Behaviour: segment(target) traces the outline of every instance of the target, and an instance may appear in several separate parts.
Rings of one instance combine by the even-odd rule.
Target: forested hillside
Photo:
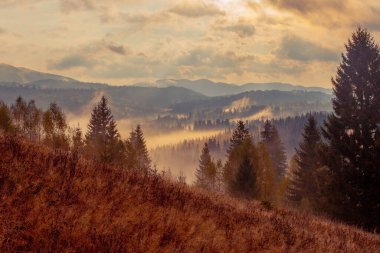
[[[77,156],[73,153],[53,150],[43,146],[32,144],[22,139],[0,135],[0,151],[2,155],[0,162],[0,193],[2,200],[0,204],[0,251],[5,252],[19,251],[24,252],[60,252],[64,251],[85,252],[99,251],[106,252],[259,252],[376,252],[380,246],[380,238],[376,235],[366,233],[359,230],[325,220],[282,209],[272,209],[255,201],[236,200],[223,196],[202,192],[179,183],[173,183],[166,181],[156,174],[103,165]]]

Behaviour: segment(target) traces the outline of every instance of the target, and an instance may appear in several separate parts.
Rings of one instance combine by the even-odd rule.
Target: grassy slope
[[[115,168],[103,167],[81,159],[75,160],[72,155],[29,144],[23,141],[5,137],[0,135],[0,252],[26,251],[91,252],[97,251],[106,252],[251,252],[259,251],[268,252],[298,252],[302,251],[321,252],[376,252],[380,247],[380,237],[356,229],[285,210],[266,210],[259,203],[239,201],[223,197],[209,195],[187,187],[167,182],[155,175],[144,175]]]

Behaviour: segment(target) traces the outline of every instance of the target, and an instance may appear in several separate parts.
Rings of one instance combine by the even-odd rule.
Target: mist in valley
[[[290,160],[301,137],[299,129],[306,121],[307,110],[314,104],[304,105],[285,104],[280,107],[267,105],[263,106],[251,98],[245,96],[232,101],[218,111],[210,110],[206,115],[204,109],[190,113],[180,114],[166,110],[160,114],[132,115],[127,117],[122,114],[118,113],[116,118],[117,128],[122,140],[127,140],[134,128],[139,124],[142,128],[146,143],[154,168],[159,172],[164,174],[170,179],[175,181],[179,178],[185,179],[188,184],[194,183],[195,177],[195,172],[199,165],[199,160],[204,143],[209,143],[211,154],[215,162],[219,160],[225,163],[227,150],[233,129],[238,120],[243,120],[249,126],[254,142],[258,143],[260,139],[260,131],[265,120],[273,120],[279,131],[284,144],[288,160]],[[121,110],[114,105],[113,99],[104,91],[100,90],[95,92],[88,103],[75,110],[66,113],[68,123],[71,129],[79,127],[86,133],[92,110],[102,96],[108,96],[111,109],[117,111]],[[318,118],[320,125],[325,117],[325,113],[320,113]],[[218,120],[226,118],[231,118],[226,121]]]

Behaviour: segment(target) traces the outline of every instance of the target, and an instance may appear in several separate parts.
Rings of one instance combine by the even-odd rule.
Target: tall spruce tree
[[[121,163],[123,159],[123,145],[120,139],[120,136],[116,127],[116,122],[114,121],[112,113],[110,108],[109,108],[107,99],[103,96],[102,96],[101,100],[95,107],[92,112],[90,121],[88,126],[88,130],[85,137],[85,146],[86,154],[93,157],[97,160],[101,162],[108,163]]]
[[[246,128],[243,121],[239,120],[233,132],[232,136],[230,140],[230,145],[227,151],[229,155],[236,147],[237,147],[241,145],[245,140],[250,139],[251,139],[251,136],[249,132],[248,128]]]
[[[140,125],[137,125],[136,129],[131,132],[129,139],[125,142],[126,152],[126,166],[131,169],[136,169],[148,172],[151,170],[151,161],[144,137],[143,132]]]
[[[250,151],[252,150],[252,144],[248,139],[242,143],[240,147],[241,151],[241,161],[238,166],[234,177],[231,183],[231,191],[232,195],[239,197],[248,198],[254,198],[258,196],[257,181],[256,169],[254,167],[251,155],[252,155]]]
[[[6,133],[12,133],[15,131],[15,127],[12,121],[10,110],[8,106],[4,103],[0,101],[0,130],[4,131]]]
[[[380,125],[380,51],[372,36],[366,29],[359,28],[353,33],[346,46],[346,51],[342,56],[342,61],[337,71],[336,77],[332,81],[334,88],[333,108],[334,110],[325,123],[323,134],[327,142],[325,162],[329,169],[329,173],[332,179],[330,184],[326,186],[325,193],[330,205],[330,214],[351,224],[355,224],[368,229],[380,229],[380,148],[378,140],[378,136]]]
[[[284,146],[281,140],[277,130],[275,126],[267,119],[264,124],[264,127],[261,133],[261,138],[268,152],[274,168],[276,172],[276,178],[278,182],[285,174],[287,166],[287,160]]]
[[[311,114],[304,128],[303,137],[298,149],[296,149],[296,165],[290,173],[289,179],[289,183],[286,194],[287,199],[292,203],[299,206],[302,205],[302,208],[315,210],[316,206],[317,196],[316,197],[317,189],[316,174],[318,169],[323,166],[320,155],[321,139],[319,130],[315,119]]]
[[[247,198],[255,197],[257,192],[256,185],[256,171],[255,165],[257,161],[255,146],[253,145],[251,136],[248,129],[247,129],[242,121],[239,121],[233,133],[227,153],[228,158],[224,167],[224,178],[226,189],[226,191],[233,195],[241,197],[249,197]]]
[[[212,160],[207,142],[206,142],[203,147],[199,162],[199,167],[197,168],[195,176],[196,176],[196,180],[195,185],[202,188],[210,190],[215,190],[217,173],[217,169],[216,166]]]

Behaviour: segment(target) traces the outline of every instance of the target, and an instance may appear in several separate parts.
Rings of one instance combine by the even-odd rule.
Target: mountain
[[[243,92],[260,90],[264,91],[268,90],[289,91],[299,90],[302,91],[319,91],[330,95],[332,91],[329,89],[318,87],[308,87],[300,86],[284,83],[250,83],[239,85],[211,81],[206,79],[194,80],[190,80],[182,79],[178,80],[172,79],[162,79],[152,83],[138,83],[131,86],[140,87],[147,87],[166,88],[171,86],[185,88],[204,95],[213,97],[218,96],[224,96],[238,94]],[[43,89],[100,89],[108,87],[110,85],[99,83],[93,83],[83,82],[67,77],[35,71],[26,68],[16,67],[5,64],[0,64],[0,86],[30,86]]]
[[[184,88],[178,87],[156,88],[152,87],[109,86],[99,89],[71,89],[67,88],[63,89],[43,89],[31,86],[0,86],[0,100],[8,104],[12,104],[19,95],[26,100],[35,100],[37,105],[45,110],[51,102],[55,102],[65,110],[71,112],[78,112],[89,104],[93,104],[94,99],[98,100],[101,95],[106,95],[111,101],[115,116],[119,118],[130,116],[145,116],[166,111],[171,106],[174,104],[196,100],[206,99],[207,97],[190,90]]]
[[[20,67],[15,67],[10,65],[4,64],[0,64],[0,82],[5,82],[14,83],[25,84],[47,79],[49,80],[72,81],[77,81],[75,80],[67,77],[51,74],[44,73]]]
[[[232,95],[248,91],[257,91],[261,90],[264,91],[268,90],[289,91],[315,91],[322,92],[327,94],[331,94],[333,92],[329,89],[318,87],[308,87],[300,86],[284,83],[249,83],[241,85],[230,84],[218,82],[218,83],[206,79],[194,80],[187,80],[183,79],[179,80],[169,79],[165,79],[163,80],[159,80],[153,83],[139,83],[134,86],[147,87],[171,87],[169,86],[181,87],[189,89],[207,96],[221,96]]]
[[[4,64],[0,64],[0,86],[26,86],[35,87],[43,89],[98,89],[106,87],[108,85],[96,83],[86,83],[78,81],[74,79],[58,75],[44,73],[32,70],[26,68],[16,67],[10,65]]]
[[[142,173],[138,171],[97,163],[72,154],[50,149],[15,138],[0,135],[0,152],[3,156],[0,160],[0,224],[0,246],[1,252],[181,252],[361,252],[378,252],[380,245],[380,235],[363,232],[356,228],[291,210],[274,208],[256,201],[239,200],[198,190],[183,184],[168,181],[156,173]]]
[[[195,81],[185,80],[158,80],[154,85],[140,84],[133,86],[114,86],[96,83],[86,83],[62,76],[43,73],[23,68],[18,68],[4,64],[0,64],[0,99],[9,104],[13,103],[19,95],[28,100],[34,99],[39,107],[46,108],[52,102],[56,102],[66,110],[70,112],[75,112],[92,103],[94,99],[98,99],[99,95],[104,94],[110,98],[115,117],[144,116],[169,113],[176,114],[186,113],[207,118],[223,118],[248,117],[263,110],[268,106],[272,106],[271,111],[277,110],[276,116],[288,116],[313,111],[329,111],[331,107],[331,96],[326,88],[309,88],[287,84],[275,83],[269,84],[247,84],[240,86],[223,83],[215,83],[209,80],[199,80]],[[231,113],[244,107],[252,107],[242,114]]]

